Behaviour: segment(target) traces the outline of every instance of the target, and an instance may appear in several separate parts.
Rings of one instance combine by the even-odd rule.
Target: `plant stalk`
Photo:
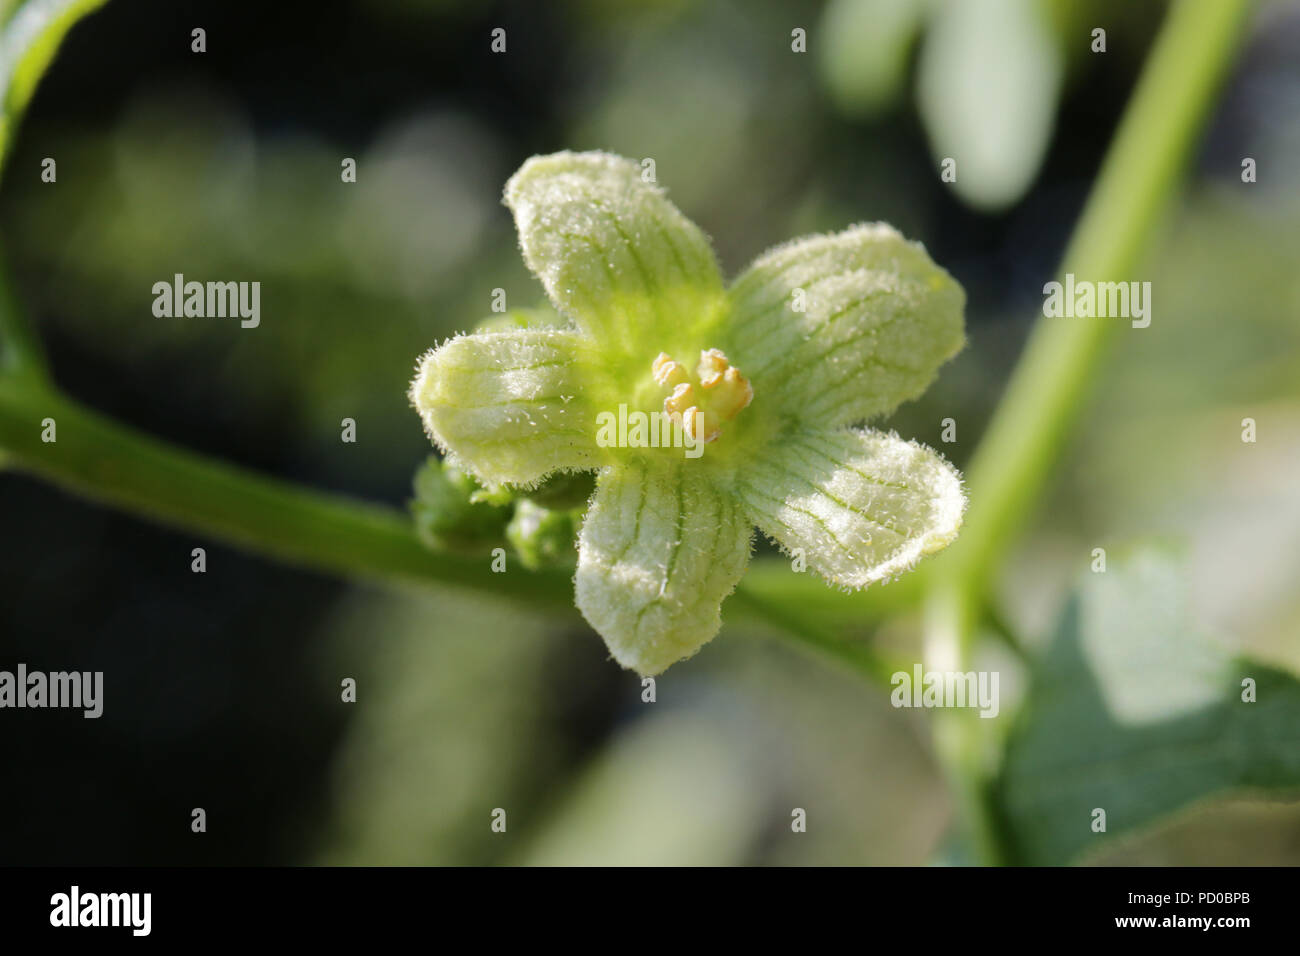
[[[935,566],[927,604],[926,665],[935,670],[968,670],[986,589],[1017,534],[1034,511],[1070,430],[1081,411],[1107,342],[1121,329],[1144,334],[1117,318],[1043,318],[1038,321],[967,472],[970,510],[960,538]],[[1242,38],[1252,0],[1174,0],[1062,261],[1060,273],[1095,282],[1130,281],[1181,183],[1183,167]],[[935,721],[936,747],[958,805],[958,816],[980,860],[992,864],[1008,861],[989,789],[998,756],[991,731],[967,713],[939,711]]]

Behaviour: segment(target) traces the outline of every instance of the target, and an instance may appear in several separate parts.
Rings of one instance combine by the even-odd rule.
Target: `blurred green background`
[[[0,221],[20,296],[38,322],[61,387],[100,411],[187,446],[313,486],[402,504],[429,447],[404,392],[418,354],[488,315],[495,287],[517,308],[539,304],[543,292],[523,267],[500,188],[527,156],[568,147],[651,158],[672,199],[711,235],[728,276],[769,246],[799,234],[885,219],[918,240],[968,289],[970,345],[922,398],[883,423],[966,462],[1013,366],[1165,8],[1116,0],[831,0],[827,2],[330,0],[311,5],[114,0],[73,30],[31,106],[0,189]],[[29,712],[5,717],[0,765],[22,769],[0,793],[0,863],[928,863],[947,859],[951,805],[931,754],[925,715],[891,709],[884,693],[766,636],[736,627],[660,679],[653,705],[589,630],[452,590],[399,594],[297,571],[77,501],[24,476],[0,474],[0,663],[106,670],[106,717],[93,723]],[[1195,616],[1203,630],[1289,670],[1300,670],[1300,271],[1300,4],[1263,3],[1185,190],[1139,278],[1153,282],[1152,326],[1121,332],[1032,530],[998,579],[1004,615],[1030,646],[1042,644],[1090,551],[1153,536],[1177,541],[1189,555]],[[1237,799],[1197,808],[1099,858],[1112,863],[1300,863],[1300,809]],[[174,275],[262,282],[262,326],[153,317],[151,285]],[[874,637],[911,653],[918,621],[905,615]],[[208,547],[208,574],[190,574],[190,548]],[[189,811],[207,809],[207,837],[190,834]],[[339,703],[339,680],[357,678],[358,703]],[[358,444],[339,443],[341,418],[357,420]],[[943,157],[959,157],[957,184],[939,179]],[[808,810],[808,833],[790,832],[793,807]],[[207,29],[207,53],[190,52],[191,28]],[[1241,158],[1257,160],[1258,183],[1241,183]],[[57,158],[58,183],[39,181],[45,156]],[[357,159],[357,183],[340,183],[342,158]],[[1258,443],[1240,443],[1245,416],[1258,420]],[[492,28],[507,30],[506,54],[490,53]],[[1090,52],[1092,28],[1107,29],[1107,52]],[[496,807],[508,810],[507,834],[488,829]],[[939,440],[943,418],[957,418],[957,442]],[[807,53],[791,51],[794,29],[806,30]]]

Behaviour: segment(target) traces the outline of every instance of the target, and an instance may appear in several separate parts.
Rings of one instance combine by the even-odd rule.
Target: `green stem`
[[[1154,231],[1177,192],[1185,159],[1194,147],[1202,122],[1242,35],[1250,0],[1179,0],[1173,3],[1059,269],[1093,282],[1131,280]],[[1136,335],[1147,334],[1116,318],[1055,318],[1038,321],[967,471],[971,507],[960,538],[945,560],[973,583],[983,583],[1017,531],[1028,520],[1071,425],[1079,413],[1107,340],[1122,328]]]
[[[971,509],[959,540],[936,567],[927,607],[926,657],[932,670],[966,670],[989,579],[1038,501],[1071,426],[1080,411],[1109,337],[1128,324],[1118,319],[1055,318],[1039,320],[967,472]],[[1242,36],[1251,0],[1180,0],[1172,5],[1059,270],[1093,282],[1129,280],[1177,191],[1183,163],[1194,146],[1204,118]],[[996,762],[994,735],[968,714],[940,711],[936,718],[936,748],[945,767],[964,827],[981,859],[992,864],[1007,859],[988,785]]]
[[[419,543],[410,521],[398,511],[306,489],[190,453],[123,427],[50,390],[32,388],[29,383],[0,376],[0,445],[10,456],[10,464],[35,473],[79,495],[299,565],[345,575],[417,584],[446,583],[537,603],[572,613],[571,584],[568,572],[532,573],[516,566],[494,574],[487,559],[433,553]],[[43,419],[55,420],[55,442],[42,441]]]
[[[27,380],[36,385],[42,386],[48,383],[47,370],[44,352],[39,340],[23,314],[7,281],[8,272],[5,257],[0,253],[0,375]]]
[[[1013,631],[1002,612],[992,597],[987,595],[980,619],[994,637],[1024,665],[1029,665],[1033,662],[1028,651]]]
[[[889,660],[864,639],[848,639],[808,619],[798,606],[767,599],[751,589],[741,588],[730,598],[730,609],[777,628],[796,639],[798,643],[824,659],[831,661],[883,688],[890,688],[892,675],[904,669],[900,663]]]

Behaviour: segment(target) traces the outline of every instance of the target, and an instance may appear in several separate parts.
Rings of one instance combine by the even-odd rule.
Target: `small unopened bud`
[[[515,512],[506,529],[505,535],[525,567],[533,571],[546,566],[572,562],[575,558],[576,526],[573,511],[548,509],[524,498],[517,502]]]
[[[414,481],[415,496],[410,505],[417,534],[426,546],[436,550],[453,550],[473,553],[482,551],[500,540],[510,513],[509,508],[499,500],[481,498],[484,490],[469,476],[432,456],[416,473]]]

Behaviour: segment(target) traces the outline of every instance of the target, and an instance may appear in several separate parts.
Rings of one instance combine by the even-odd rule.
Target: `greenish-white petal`
[[[606,348],[636,354],[648,350],[651,358],[661,346],[656,344],[716,321],[724,298],[721,278],[708,238],[675,207],[652,181],[652,170],[630,160],[600,152],[563,152],[529,159],[505,185],[505,202],[514,214],[525,261],[542,282],[554,303]]]
[[[596,363],[591,344],[575,331],[547,329],[459,335],[423,356],[409,395],[430,437],[451,461],[491,487],[505,483],[529,486],[552,472],[599,468],[607,459],[596,443],[595,413],[589,397]]]
[[[737,491],[758,527],[831,583],[855,589],[893,578],[914,566],[924,556],[940,550],[957,538],[966,502],[959,473],[933,449],[880,430],[803,432],[774,444],[763,458],[736,477]]]
[[[837,234],[807,237],[775,248],[761,256],[731,287],[732,312],[723,350],[753,383],[756,401],[775,402],[781,415],[818,427],[852,424],[884,414],[926,390],[942,364],[958,352],[964,344],[964,293],[959,284],[930,258],[922,245],[907,240],[887,224],[859,225]]]
[[[693,655],[720,630],[722,600],[732,592],[747,566],[754,525],[736,498],[719,492],[701,470],[652,459],[633,459],[601,474],[594,499],[579,534],[579,558],[576,579],[576,604],[593,628],[603,636],[613,656],[622,665],[644,675],[658,674],[675,662]]]

